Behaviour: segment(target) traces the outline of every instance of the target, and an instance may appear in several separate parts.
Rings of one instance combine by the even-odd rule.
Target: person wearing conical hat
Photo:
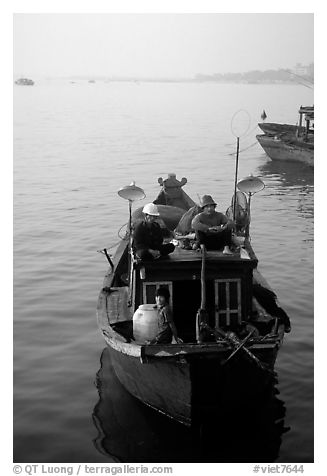
[[[133,246],[137,257],[144,261],[151,261],[160,257],[161,256],[166,256],[174,251],[175,247],[172,243],[163,244],[163,232],[159,224],[156,220],[160,216],[158,208],[154,203],[148,203],[143,208],[144,219],[135,226],[133,237]]]
[[[232,232],[234,224],[233,221],[229,220],[223,213],[216,211],[216,204],[211,195],[204,195],[200,201],[200,205],[203,210],[192,219],[192,229],[195,231],[198,244],[204,244],[208,250],[218,250],[222,249],[224,254],[232,254],[230,247],[232,244]]]

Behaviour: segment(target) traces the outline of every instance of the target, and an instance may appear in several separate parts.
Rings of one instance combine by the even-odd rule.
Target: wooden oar
[[[226,364],[231,358],[235,356],[235,355],[246,343],[253,334],[255,330],[256,329],[252,329],[247,336],[243,339],[235,350],[231,353],[227,359],[221,362],[221,364],[222,366]]]
[[[97,252],[105,254],[106,257],[111,267],[112,271],[114,270],[114,265],[109,254],[108,253],[107,249],[105,248],[101,250],[97,250]]]
[[[217,337],[222,337],[234,347],[236,346],[239,347],[239,345],[241,350],[262,370],[273,375],[275,373],[270,369],[262,362],[248,349],[244,346],[240,346],[242,343],[236,336],[235,334],[231,335],[224,332],[221,328],[217,328],[213,329],[206,324],[202,324],[202,327],[206,328],[210,332]]]
[[[234,333],[232,335],[228,334],[222,330],[223,329],[217,328],[217,333],[225,337],[227,341],[229,341],[233,346],[241,344],[239,340]],[[257,365],[259,367],[263,370],[267,371],[268,370],[260,360],[250,351],[245,346],[241,347],[241,350],[247,354]]]

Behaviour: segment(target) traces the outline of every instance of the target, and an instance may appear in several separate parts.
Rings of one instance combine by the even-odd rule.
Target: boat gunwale
[[[217,354],[223,352],[231,351],[235,348],[224,339],[220,341],[199,343],[194,342],[178,344],[177,343],[163,344],[149,344],[139,343],[134,340],[129,340],[112,327],[106,319],[107,325],[100,325],[102,334],[106,342],[114,349],[127,355],[137,357],[142,359],[146,357],[165,358],[170,358],[203,354]],[[278,329],[278,334],[266,339],[264,335],[259,338],[254,337],[249,340],[246,347],[250,350],[266,350],[278,348],[282,345],[284,331],[283,333],[284,326],[280,325]],[[99,324],[101,319],[99,309],[97,312]],[[128,320],[118,322],[133,322],[129,318]]]

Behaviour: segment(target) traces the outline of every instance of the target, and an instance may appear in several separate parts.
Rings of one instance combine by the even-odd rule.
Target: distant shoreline
[[[276,70],[270,69],[261,71],[259,70],[253,70],[245,72],[231,73],[217,73],[209,74],[197,73],[190,77],[183,77],[163,76],[159,77],[143,76],[104,75],[102,74],[75,74],[67,76],[49,76],[37,75],[40,79],[53,80],[59,79],[73,82],[80,81],[86,81],[90,83],[95,83],[96,81],[107,82],[119,82],[146,83],[195,83],[199,84],[203,83],[224,84],[272,84],[301,85],[312,89],[314,84],[314,62],[307,66],[301,68],[303,69],[280,69]]]
[[[136,83],[138,84],[143,83],[192,83],[201,84],[205,83],[220,84],[247,84],[251,85],[262,84],[273,84],[298,85],[303,83],[293,80],[274,80],[270,79],[262,80],[248,80],[242,79],[238,80],[234,79],[229,80],[225,79],[220,80],[214,79],[208,79],[182,78],[178,79],[172,78],[116,78],[94,77],[90,78],[86,77],[77,77],[48,77],[42,78],[48,80],[62,80],[75,82],[77,81],[90,82],[92,83],[97,82],[104,82],[111,83],[115,82]],[[313,79],[310,79],[310,83],[314,86]],[[307,81],[304,78],[303,81]]]

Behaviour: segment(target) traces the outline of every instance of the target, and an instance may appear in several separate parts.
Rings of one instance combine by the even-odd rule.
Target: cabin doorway
[[[198,280],[188,280],[186,281],[175,281],[173,284],[173,311],[174,321],[177,328],[178,336],[182,338],[184,342],[196,342],[196,316],[201,304],[201,282]],[[206,281],[206,307],[209,317],[209,324],[214,328],[215,316],[215,290],[213,281]]]

